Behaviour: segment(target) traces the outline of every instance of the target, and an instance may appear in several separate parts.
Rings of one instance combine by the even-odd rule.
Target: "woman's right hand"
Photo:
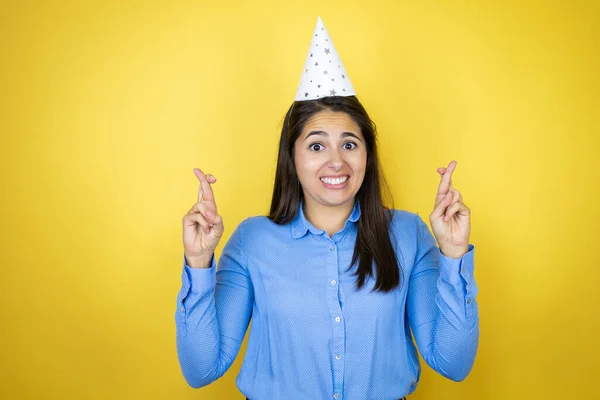
[[[194,172],[200,183],[198,193],[198,201],[188,212],[183,218],[183,236],[184,252],[187,265],[196,268],[211,268],[210,264],[214,251],[217,246],[224,231],[223,221],[217,210],[216,204],[212,190],[211,185],[216,182],[216,178],[210,174],[205,176],[203,172],[198,168],[194,168]]]

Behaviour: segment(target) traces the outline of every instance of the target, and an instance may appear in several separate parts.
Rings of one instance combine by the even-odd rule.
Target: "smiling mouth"
[[[350,176],[343,176],[341,177],[334,178],[326,177],[321,177],[320,180],[325,183],[327,184],[334,185],[342,184],[342,183],[346,182],[349,177]]]

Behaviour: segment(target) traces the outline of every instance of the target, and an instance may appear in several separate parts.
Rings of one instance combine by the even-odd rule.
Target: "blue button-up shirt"
[[[478,290],[474,278],[474,246],[460,259],[448,258],[441,254],[432,235],[419,215],[394,209],[390,235],[404,278],[400,287],[388,293],[371,292],[376,278],[368,277],[363,288],[356,290],[355,264],[348,272],[355,244],[360,208],[357,201],[344,227],[332,236],[312,225],[305,217],[301,205],[295,219],[288,225],[277,225],[264,216],[248,218],[238,225],[224,248],[217,267],[214,257],[210,269],[190,268],[184,260],[181,289],[177,298],[176,325],[177,352],[184,377],[192,387],[203,387],[221,377],[232,364],[238,353],[249,324],[252,321],[245,357],[236,381],[239,391],[252,400],[295,399],[320,399],[376,400],[397,399],[413,392],[419,380],[421,370],[413,337],[424,360],[435,370],[444,376],[457,381],[464,379],[472,368],[478,345],[479,329],[476,295]]]

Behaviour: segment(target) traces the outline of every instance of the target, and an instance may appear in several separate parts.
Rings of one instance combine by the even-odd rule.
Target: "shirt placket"
[[[339,300],[339,270],[338,265],[339,261],[338,246],[333,240],[329,239],[327,251],[328,256],[326,264],[328,281],[327,301],[332,323],[333,341],[332,354],[331,354],[334,372],[333,381],[334,384],[332,398],[338,400],[343,398],[343,383],[345,356],[345,338],[344,321],[342,311]]]

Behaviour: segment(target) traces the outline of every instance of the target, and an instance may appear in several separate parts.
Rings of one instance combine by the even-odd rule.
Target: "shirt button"
[[[333,285],[337,284],[336,283],[336,280],[332,280],[331,283]]]
[[[336,322],[340,322],[340,317],[336,317],[335,320]]]
[[[335,393],[333,397],[337,399],[339,396],[337,393],[336,394]]]
[[[185,310],[186,309],[182,306],[180,309],[181,312],[183,313]]]
[[[335,249],[336,248],[332,246],[328,249],[331,251],[334,251]]]
[[[338,360],[342,357],[338,354],[336,354],[335,358]]]
[[[467,304],[470,304],[471,303],[471,299],[467,299]]]
[[[461,271],[464,275],[465,271],[464,267],[463,266],[461,269]]]

